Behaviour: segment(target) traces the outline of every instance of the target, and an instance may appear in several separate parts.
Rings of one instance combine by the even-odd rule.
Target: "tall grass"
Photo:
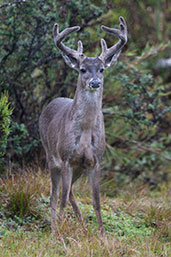
[[[145,256],[165,257],[171,256],[170,237],[171,216],[170,199],[169,195],[170,191],[168,184],[164,184],[151,192],[148,186],[140,184],[130,184],[119,189],[115,183],[114,184],[116,195],[113,197],[107,197],[108,193],[109,187],[103,183],[103,191],[101,199],[102,213],[103,220],[106,232],[106,240],[102,240],[99,235],[97,223],[94,211],[92,207],[89,191],[88,181],[84,176],[75,186],[75,194],[84,217],[88,231],[87,235],[73,213],[71,206],[67,207],[64,220],[61,224],[57,224],[56,234],[52,238],[50,231],[49,185],[50,183],[49,174],[43,172],[38,168],[28,168],[23,171],[20,170],[17,174],[5,179],[1,179],[0,188],[0,245],[1,249],[0,256],[44,256],[71,256],[75,257],[100,256]]]

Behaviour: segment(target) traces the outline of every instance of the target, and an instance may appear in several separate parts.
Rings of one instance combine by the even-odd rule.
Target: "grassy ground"
[[[0,256],[4,257],[11,256],[15,257],[26,256],[56,256],[91,257],[102,256],[138,256],[151,257],[155,256],[160,257],[171,256],[171,230],[171,211],[169,185],[163,184],[156,190],[150,191],[148,186],[137,184],[128,185],[119,189],[112,180],[110,184],[104,183],[101,188],[102,194],[101,198],[102,214],[104,224],[106,232],[106,240],[102,240],[99,235],[97,224],[90,197],[87,178],[82,178],[75,186],[75,194],[87,225],[88,233],[86,234],[73,213],[70,205],[66,210],[65,219],[62,224],[57,225],[56,235],[53,238],[50,232],[49,184],[50,184],[49,176],[41,171],[35,172],[29,169],[25,174],[16,175],[0,181]],[[112,198],[108,196],[111,190],[116,191],[116,196]]]

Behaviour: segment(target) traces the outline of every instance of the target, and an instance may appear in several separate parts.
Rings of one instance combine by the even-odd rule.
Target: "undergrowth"
[[[9,175],[6,179],[1,179],[0,188],[0,245],[1,249],[0,256],[72,256],[76,257],[99,256],[155,256],[159,257],[170,256],[171,249],[170,246],[171,233],[170,229],[171,221],[171,213],[169,193],[170,193],[169,184],[162,184],[156,190],[151,191],[147,185],[139,184],[128,184],[122,187],[117,188],[117,186],[113,181],[113,186],[116,192],[114,197],[108,197],[110,188],[102,182],[101,206],[102,208],[102,216],[106,233],[106,239],[102,240],[99,235],[97,223],[94,211],[91,202],[89,191],[87,178],[84,177],[74,185],[75,194],[87,226],[87,234],[85,232],[73,213],[71,206],[66,207],[65,218],[61,224],[57,224],[56,236],[52,236],[50,232],[50,186],[50,182],[49,175],[39,169],[35,171],[31,169],[26,169],[19,172],[15,175]]]

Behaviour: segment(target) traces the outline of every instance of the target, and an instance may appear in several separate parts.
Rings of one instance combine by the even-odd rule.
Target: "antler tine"
[[[83,45],[81,40],[78,41],[78,46],[77,50],[81,55],[83,52]]]
[[[125,21],[123,17],[121,15],[120,18],[120,29],[110,28],[103,25],[101,27],[102,31],[104,31],[108,33],[113,34],[114,36],[119,38],[118,44],[117,42],[113,47],[107,48],[107,46],[105,41],[103,38],[101,41],[102,52],[100,56],[98,57],[100,58],[104,60],[105,60],[111,56],[111,57],[120,52],[124,45],[126,44],[127,40],[127,26]]]
[[[55,45],[61,50],[64,55],[70,55],[76,58],[78,58],[79,53],[80,54],[79,50],[77,51],[74,50],[64,45],[62,42],[68,35],[76,31],[80,30],[80,27],[78,26],[76,26],[64,29],[63,31],[59,33],[59,25],[57,24],[55,24],[53,28],[53,34]]]

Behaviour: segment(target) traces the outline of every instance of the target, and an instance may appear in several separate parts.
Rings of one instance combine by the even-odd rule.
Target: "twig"
[[[160,149],[158,148],[152,148],[149,146],[145,146],[141,143],[134,140],[128,141],[127,139],[126,143],[131,144],[137,145],[140,151],[147,151],[153,153],[157,155],[159,155],[163,158],[169,161],[171,161],[171,158],[167,157],[162,154]],[[106,145],[110,150],[115,151],[114,147],[113,147],[108,144],[106,144]],[[122,138],[120,137],[116,137],[118,138],[122,140]]]

